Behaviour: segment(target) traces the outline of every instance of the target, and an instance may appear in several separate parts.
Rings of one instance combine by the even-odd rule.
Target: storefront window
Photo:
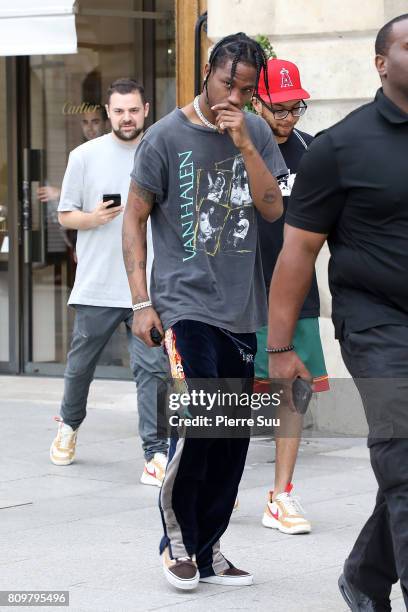
[[[30,58],[31,134],[30,168],[32,220],[32,338],[32,361],[36,363],[61,364],[66,360],[74,315],[66,305],[75,277],[75,232],[65,231],[58,225],[57,210],[62,181],[69,153],[76,146],[110,131],[110,126],[104,112],[105,93],[111,82],[120,77],[131,77],[143,82],[152,110],[151,120],[157,120],[175,107],[175,49],[174,0],[96,0],[81,0],[79,4],[79,13],[77,19],[78,53],[73,55],[47,56],[34,56]],[[119,329],[106,347],[100,361],[105,366],[128,366],[125,329]],[[3,235],[0,221],[0,240]]]
[[[6,111],[0,114],[0,314],[0,361],[8,362],[9,356],[9,283],[8,272],[9,250],[9,230],[8,219],[9,211],[7,181],[7,140]],[[5,59],[0,57],[0,108],[6,109],[6,88]]]

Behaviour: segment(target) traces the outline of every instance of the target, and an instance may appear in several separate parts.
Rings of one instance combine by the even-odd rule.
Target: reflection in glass
[[[7,154],[6,104],[6,99],[5,95],[6,89],[5,58],[0,58],[0,109],[4,109],[0,114],[0,314],[0,361],[8,362],[9,358],[9,285],[8,272],[9,250],[10,249],[8,227],[8,201],[7,178]]]
[[[170,15],[165,19],[146,20],[134,17],[136,11],[148,10],[144,0],[82,0],[77,18],[78,54],[62,56],[31,56],[30,61],[31,114],[31,148],[32,246],[32,362],[64,363],[69,346],[74,316],[72,309],[66,307],[75,276],[76,259],[75,250],[75,232],[65,230],[59,225],[57,211],[62,181],[70,151],[79,145],[110,131],[110,125],[104,109],[105,93],[111,82],[120,77],[133,77],[145,85],[147,99],[151,104],[155,121],[175,107],[175,59],[174,0],[155,0],[154,11]],[[125,328],[119,328],[105,348],[99,364],[129,367]],[[106,11],[124,16],[105,16]]]

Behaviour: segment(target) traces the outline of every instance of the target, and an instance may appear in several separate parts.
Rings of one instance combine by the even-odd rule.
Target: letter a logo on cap
[[[299,70],[295,64],[286,60],[271,58],[268,62],[267,72],[268,76],[268,89],[266,86],[265,79],[262,71],[261,73],[258,88],[258,95],[266,104],[277,103],[294,100],[310,98],[310,94],[302,88],[300,79]]]
[[[288,69],[282,68],[280,72],[281,76],[281,88],[289,87],[293,87],[293,84],[290,77]]]

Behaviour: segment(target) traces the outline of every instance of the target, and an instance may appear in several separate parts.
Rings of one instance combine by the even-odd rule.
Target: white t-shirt
[[[69,159],[63,182],[60,200],[58,208],[58,212],[78,210],[90,213],[102,199],[104,194],[120,193],[122,205],[126,204],[130,182],[129,176],[133,166],[135,152],[138,146],[119,142],[113,134],[109,133],[80,145],[70,153]],[[76,247],[78,262],[75,281],[68,304],[77,304],[131,308],[131,296],[122,255],[122,234],[123,213],[109,223],[90,230],[79,230]],[[153,254],[150,224],[148,224],[147,237],[147,279],[150,279],[150,274]]]

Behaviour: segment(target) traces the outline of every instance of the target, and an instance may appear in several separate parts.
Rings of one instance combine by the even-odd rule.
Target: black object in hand
[[[111,204],[106,207],[108,209],[121,206],[121,194],[103,194],[103,202],[106,202],[112,200],[114,201]]]
[[[292,392],[293,404],[295,408],[297,413],[304,415],[307,410],[313,393],[312,386],[309,382],[304,379],[300,378],[296,378],[292,385]]]
[[[154,327],[150,330],[150,336],[153,343],[157,345],[160,345],[162,340],[162,336],[158,329]]]

